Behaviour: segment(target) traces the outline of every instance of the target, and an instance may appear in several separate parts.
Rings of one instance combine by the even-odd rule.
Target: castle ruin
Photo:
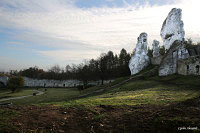
[[[163,41],[164,46],[166,50],[165,54],[163,56],[159,54],[160,47],[158,41],[154,40],[152,45],[153,47],[153,57],[149,60],[151,60],[151,64],[155,65],[159,65],[159,69],[158,70],[159,76],[165,76],[173,74],[190,75],[200,75],[200,46],[196,45],[194,45],[191,47],[187,48],[187,43],[184,38],[185,34],[184,27],[183,29],[184,24],[182,20],[181,21],[182,15],[182,10],[180,9],[173,8],[169,13],[167,17],[163,23],[160,34]],[[145,65],[137,65],[140,67],[134,67],[130,64],[139,64],[143,63],[144,59],[140,62],[137,62],[141,60],[132,60],[135,58],[142,57],[145,55],[142,53],[135,53],[132,57],[129,63],[129,67],[132,75],[137,73],[144,69],[146,65],[150,63],[148,59],[144,64]],[[141,47],[143,51],[147,50],[144,48],[142,43],[137,43],[136,50],[138,48],[137,47]],[[142,45],[140,46],[137,45]]]

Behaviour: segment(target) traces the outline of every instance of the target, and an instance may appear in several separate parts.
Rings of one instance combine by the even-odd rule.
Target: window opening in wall
[[[183,55],[183,51],[181,49],[181,57],[180,57],[181,59]]]
[[[199,65],[197,65],[196,68],[196,73],[199,73]]]
[[[189,72],[189,65],[187,65],[187,75]]]
[[[177,51],[173,51],[172,55],[172,59],[177,59]]]

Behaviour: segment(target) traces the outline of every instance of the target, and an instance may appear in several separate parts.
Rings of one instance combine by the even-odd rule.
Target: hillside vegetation
[[[199,77],[184,77],[176,75],[172,75],[174,76],[165,77],[161,78],[162,77],[154,77],[150,78],[147,80],[132,80],[123,85],[120,86],[115,88],[105,90],[105,91],[100,94],[75,100],[65,102],[53,103],[56,105],[68,106],[75,105],[84,105],[88,106],[93,105],[91,106],[102,105],[130,105],[151,104],[167,104],[175,102],[180,102],[185,100],[194,98],[200,96],[200,92],[199,85],[200,81]]]
[[[0,129],[10,131],[11,128],[17,132],[77,132],[133,132],[131,131],[140,132],[166,132],[177,131],[179,127],[200,127],[200,76],[187,76],[173,75],[165,77],[153,76],[152,71],[155,68],[149,68],[149,71],[144,71],[137,75],[130,77],[117,78],[113,83],[99,86],[92,87],[82,91],[74,88],[48,88],[44,95],[36,96],[18,100],[11,101],[19,106],[4,107],[0,109],[0,114],[1,118]],[[10,116],[5,118],[5,115]]]

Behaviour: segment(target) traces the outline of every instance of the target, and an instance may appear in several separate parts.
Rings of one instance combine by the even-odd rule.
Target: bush
[[[153,50],[149,48],[148,47],[148,51],[147,55],[151,58],[153,57]]]
[[[83,85],[78,85],[77,87],[79,91],[83,90],[84,89]]]
[[[160,48],[160,55],[162,55],[162,57],[165,53],[165,48],[166,47],[162,46]]]
[[[8,81],[7,86],[10,90],[11,89],[12,92],[14,92],[18,89],[22,88],[24,85],[24,79],[21,77],[11,77]]]

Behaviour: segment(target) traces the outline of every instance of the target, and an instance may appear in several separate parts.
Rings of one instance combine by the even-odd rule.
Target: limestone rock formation
[[[139,37],[138,38],[138,42],[137,42],[134,55],[132,56],[129,62],[129,68],[131,72],[131,75],[135,74],[139,72],[145,68],[145,67],[149,65],[150,61],[149,56],[146,54],[148,53],[147,48],[147,33],[141,33]]]
[[[184,40],[185,32],[183,27],[184,25],[182,20],[181,19],[182,15],[182,11],[181,9],[173,8],[169,13],[167,17],[163,23],[160,35],[161,35],[162,39],[164,43],[165,48],[167,49],[171,48],[170,47],[173,43],[173,42],[177,40],[182,41]]]
[[[154,40],[152,45],[153,53],[153,57],[156,57],[160,56],[160,50],[159,41],[155,40]]]

